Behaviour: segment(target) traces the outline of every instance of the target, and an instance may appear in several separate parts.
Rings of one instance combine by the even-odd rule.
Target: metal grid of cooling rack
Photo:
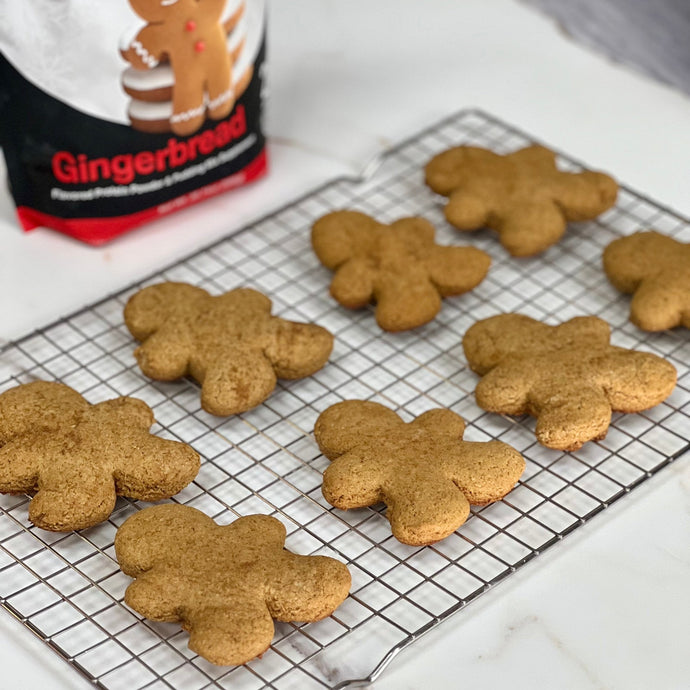
[[[237,668],[216,668],[186,649],[187,635],[176,626],[145,621],[121,603],[128,582],[114,560],[113,539],[118,525],[141,506],[121,498],[108,522],[78,533],[52,534],[27,523],[27,497],[0,497],[0,598],[3,606],[97,686],[111,690],[142,688],[295,688],[342,687],[375,676],[395,653],[546,549],[687,450],[690,413],[690,342],[685,331],[646,335],[627,322],[628,300],[609,285],[599,265],[602,248],[615,237],[648,226],[689,242],[690,222],[629,190],[622,189],[617,206],[595,222],[574,226],[560,243],[535,259],[511,259],[487,230],[466,237],[451,230],[443,220],[441,201],[423,186],[421,168],[433,154],[452,145],[469,142],[503,152],[531,143],[532,138],[482,112],[465,111],[410,139],[385,155],[375,175],[366,181],[338,180],[127,290],[3,348],[0,354],[0,391],[35,378],[63,381],[94,402],[120,395],[138,396],[154,408],[158,434],[190,443],[204,457],[199,477],[173,500],[199,508],[222,523],[253,512],[276,515],[288,528],[287,546],[300,554],[329,554],[347,563],[354,579],[350,596],[330,619],[307,625],[278,624],[274,643],[262,658]],[[328,405],[349,398],[373,399],[393,407],[407,420],[432,407],[447,406],[466,418],[468,440],[500,439],[522,451],[528,466],[518,486],[501,502],[480,509],[454,534],[432,547],[413,548],[393,540],[381,507],[344,512],[331,508],[320,495],[321,474],[327,464],[310,435],[316,418]],[[652,351],[667,357],[678,368],[679,385],[668,401],[641,415],[616,415],[606,439],[568,454],[537,446],[530,418],[512,419],[482,412],[472,399],[476,378],[467,367],[461,350],[461,336],[474,321],[501,311],[518,311],[553,323],[584,313],[600,315],[614,326],[613,343]],[[243,285],[262,290],[274,299],[274,312],[284,317],[317,322],[335,333],[336,343],[329,365],[309,379],[280,383],[274,394],[260,407],[235,417],[217,419],[200,410],[198,390],[193,382],[160,383],[147,380],[134,365],[133,343],[121,320],[127,297],[143,285],[165,279],[193,282],[215,293]],[[356,208],[387,221],[409,214],[424,215],[437,225],[440,243],[477,245],[494,257],[488,278],[470,294],[446,300],[437,320],[413,332],[386,335],[376,327],[371,310],[348,312],[328,297],[329,274],[309,250],[309,226],[319,216],[339,207]],[[561,156],[562,167],[577,170],[580,165]]]

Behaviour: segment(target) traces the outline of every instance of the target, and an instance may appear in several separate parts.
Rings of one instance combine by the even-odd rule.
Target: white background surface
[[[690,216],[690,101],[683,95],[616,66],[568,41],[551,22],[513,0],[366,0],[297,0],[269,3],[270,98],[267,124],[272,173],[264,181],[144,227],[98,250],[40,228],[25,236],[19,231],[3,177],[0,181],[0,339],[12,339],[100,298],[248,222],[329,178],[359,171],[376,151],[463,107],[481,107],[683,213]],[[665,470],[402,654],[374,685],[375,689],[485,687],[500,683],[516,690],[542,687],[585,690],[681,689],[690,687],[690,598],[686,592],[690,571],[690,459],[685,458]],[[59,689],[88,687],[76,673],[4,612],[0,613],[0,687]]]

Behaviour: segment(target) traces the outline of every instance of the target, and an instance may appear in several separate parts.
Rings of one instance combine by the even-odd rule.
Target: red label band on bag
[[[266,171],[265,142],[260,126],[264,32],[264,0],[121,0],[106,4],[99,18],[101,32],[75,52],[73,35],[80,27],[94,35],[92,12],[74,0],[34,0],[8,6],[8,20],[0,30],[0,139],[7,164],[10,187],[23,229],[47,226],[91,244],[101,244],[135,226],[256,179]],[[35,20],[44,48],[38,56],[33,42],[11,27],[28,18]],[[55,65],[55,73],[46,72],[46,64]],[[50,64],[40,57],[51,54]]]

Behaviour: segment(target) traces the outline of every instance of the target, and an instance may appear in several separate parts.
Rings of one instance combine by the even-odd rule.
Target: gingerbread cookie
[[[476,399],[479,406],[488,411],[512,415],[529,414],[537,418],[536,433],[538,441],[547,447],[570,451],[579,449],[585,442],[605,438],[613,411],[630,413],[641,411],[657,405],[670,395],[676,384],[676,371],[670,363],[651,353],[639,352],[610,345],[610,326],[598,317],[577,317],[557,326],[549,326],[521,314],[501,314],[473,324],[463,339],[463,347],[470,367],[482,377],[476,388]]]
[[[530,256],[543,251],[561,238],[568,222],[592,220],[615,204],[617,194],[617,183],[604,173],[587,171],[576,173],[568,173],[557,170],[554,152],[540,146],[531,146],[504,156],[485,149],[468,146],[458,146],[435,156],[425,167],[426,182],[435,192],[450,197],[444,212],[448,221],[459,230],[469,231],[484,227],[496,230],[504,247],[514,256]]]
[[[236,98],[233,82],[231,55],[228,51],[227,37],[222,15],[227,0],[130,0],[131,7],[147,23],[121,51],[124,58],[137,70],[153,70],[163,63],[169,64],[173,76],[172,99],[172,111],[169,118],[170,129],[179,136],[187,136],[197,131],[207,117],[218,120],[227,116],[233,108]],[[131,124],[137,125],[136,111]]]
[[[346,565],[330,557],[295,555],[284,548],[286,529],[279,520],[265,515],[253,515],[239,518],[229,525],[218,525],[203,513],[191,507],[169,504],[146,509],[128,518],[115,536],[116,557],[124,573],[136,579],[126,590],[124,602],[142,615],[155,621],[178,622],[190,633],[189,648],[211,662],[220,665],[243,664],[267,650],[274,635],[273,620],[311,622],[329,616],[347,597],[352,581]]]
[[[173,114],[173,94],[175,79],[171,64],[166,61],[146,70],[129,67],[123,72],[122,81],[123,89],[132,99],[128,108],[128,113],[132,126],[141,131],[152,133],[159,133],[171,131],[171,118]],[[244,0],[228,0],[221,20],[224,30],[227,35],[226,44],[232,67],[231,77],[234,100],[237,101],[247,88],[253,75],[252,52],[245,50],[248,30]],[[123,38],[122,52],[126,54],[133,39],[130,35]]]
[[[685,244],[654,231],[636,233],[614,241],[606,247],[603,256],[604,269],[611,283],[622,292],[633,294],[630,312],[630,320],[645,331],[660,331],[680,326],[690,328],[690,244]]]
[[[441,308],[441,298],[466,292],[477,286],[486,276],[490,263],[490,256],[474,247],[445,247],[434,243],[434,226],[422,218],[407,218],[385,225],[362,213],[351,211],[337,211],[324,216],[313,225],[312,245],[321,263],[336,272],[330,287],[331,295],[342,305],[351,309],[361,308],[372,301],[376,302],[376,321],[385,331],[401,331],[421,326],[434,318]]]
[[[135,350],[135,356],[144,374],[158,380],[171,381],[189,374],[202,385],[201,399],[202,407],[211,414],[230,415],[245,411],[264,401],[275,388],[276,378],[295,379],[306,377],[319,370],[326,362],[332,349],[333,337],[326,329],[315,325],[291,322],[271,315],[271,300],[255,290],[242,288],[214,297],[202,289],[188,284],[167,282],[147,287],[130,297],[124,311],[125,322],[132,335],[143,344]]]
[[[10,389],[0,395],[0,492],[13,494],[36,493],[29,506],[29,518],[37,526],[50,531],[68,531],[86,528],[106,520],[114,508],[117,495],[148,501],[157,501],[176,494],[195,478],[200,466],[198,453],[185,444],[155,437],[148,432],[154,421],[151,409],[139,399],[123,397],[91,405],[79,393],[60,383],[37,381]]]
[[[525,463],[518,451],[499,441],[476,443],[462,441],[465,425],[461,417],[449,410],[435,409],[426,412],[410,423],[404,423],[395,412],[378,403],[363,401],[346,401],[331,406],[318,417],[314,431],[315,438],[323,454],[333,462],[324,473],[322,491],[327,501],[339,509],[361,508],[384,501],[394,537],[401,542],[416,546],[434,543],[453,533],[468,517],[470,505],[484,505],[501,499],[512,489],[524,470]]]

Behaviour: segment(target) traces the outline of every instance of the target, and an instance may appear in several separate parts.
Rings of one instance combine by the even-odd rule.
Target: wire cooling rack
[[[142,688],[310,689],[363,683],[375,677],[397,652],[647,479],[690,447],[690,341],[684,331],[645,335],[627,321],[629,300],[612,289],[601,270],[601,249],[614,238],[648,226],[690,242],[690,221],[623,187],[616,207],[594,222],[572,226],[562,241],[535,259],[511,259],[488,230],[462,236],[443,222],[442,201],[423,186],[422,166],[434,153],[459,143],[483,145],[504,153],[534,141],[528,136],[480,111],[463,111],[403,143],[384,156],[375,175],[366,181],[337,180],[139,284],[3,348],[0,354],[0,391],[36,378],[63,381],[94,402],[120,395],[133,395],[153,406],[159,435],[188,442],[204,457],[199,477],[173,500],[201,509],[222,523],[255,512],[276,515],[288,529],[287,547],[301,554],[328,554],[347,563],[354,579],[350,596],[331,618],[310,625],[277,624],[275,640],[263,657],[239,668],[214,667],[187,649],[187,635],[176,625],[147,622],[121,603],[129,579],[118,570],[112,543],[118,525],[141,506],[121,498],[108,522],[78,533],[52,534],[27,523],[27,497],[0,497],[0,595],[3,606],[97,686],[111,690]],[[501,502],[477,510],[457,532],[432,547],[413,548],[396,542],[380,507],[343,512],[330,507],[320,495],[321,475],[327,464],[310,435],[317,415],[336,401],[355,398],[375,399],[399,411],[408,420],[431,407],[450,407],[468,421],[467,440],[502,439],[524,454],[527,468],[518,486]],[[536,445],[533,420],[484,413],[474,402],[475,375],[468,369],[461,348],[462,336],[473,322],[501,311],[517,311],[554,323],[582,314],[597,314],[612,323],[614,344],[655,352],[669,359],[679,371],[679,384],[669,400],[638,415],[615,415],[607,437],[570,454]],[[123,324],[122,309],[128,297],[142,285],[166,279],[192,282],[214,293],[249,285],[271,296],[276,314],[297,320],[318,322],[337,336],[330,364],[309,379],[280,383],[272,396],[258,408],[231,418],[216,418],[200,410],[198,387],[191,381],[160,383],[147,380],[134,364],[132,340]],[[309,229],[315,218],[340,207],[360,209],[385,221],[417,213],[435,222],[441,244],[475,244],[491,254],[494,262],[486,280],[470,294],[445,300],[442,312],[431,324],[404,334],[385,334],[376,327],[372,310],[345,311],[327,295],[331,273],[319,264],[309,247]],[[561,155],[563,169],[580,169],[577,163]]]

